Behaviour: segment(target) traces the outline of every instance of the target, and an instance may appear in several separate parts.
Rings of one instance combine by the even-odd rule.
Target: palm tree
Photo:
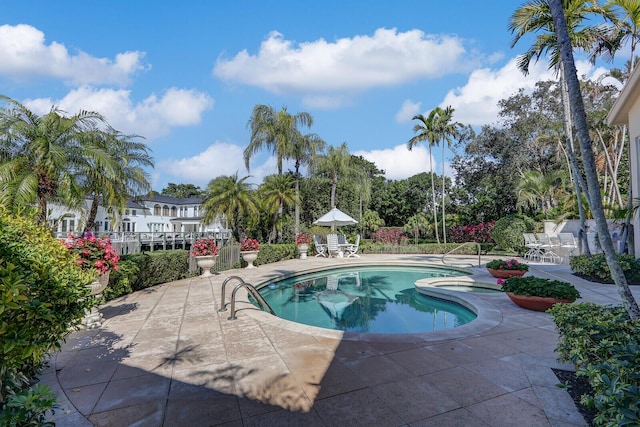
[[[438,113],[439,107],[430,112],[428,116],[420,115],[414,116],[412,120],[419,120],[418,124],[414,125],[413,132],[418,133],[407,142],[407,148],[410,150],[419,143],[424,141],[428,142],[431,180],[432,194],[432,206],[434,217],[434,227],[437,243],[440,244],[438,228],[437,209],[435,191],[435,185],[433,167],[432,147],[436,146],[439,139],[435,128],[439,112]]]
[[[309,166],[314,160],[318,152],[323,151],[326,145],[325,141],[315,134],[307,134],[303,135],[298,133],[289,148],[286,154],[286,158],[294,160],[295,176],[295,196],[296,200],[295,207],[295,235],[299,234],[300,224],[300,196],[299,187],[300,175],[299,171],[301,166]]]
[[[256,204],[255,197],[250,184],[245,181],[250,177],[248,176],[239,179],[237,171],[234,175],[217,177],[210,182],[205,190],[205,199],[203,202],[204,213],[203,220],[207,223],[213,221],[218,214],[224,214],[230,223],[234,237],[238,241],[240,241],[240,233],[239,222],[240,218],[247,216],[252,220],[259,215],[258,209]]]
[[[279,211],[281,206],[287,206],[298,205],[298,202],[294,185],[294,180],[293,176],[289,174],[283,175],[273,175],[266,177],[264,182],[259,190],[263,204],[267,212],[272,214],[272,230],[269,236],[269,244],[276,239],[278,228],[278,221]]]
[[[511,16],[508,28],[514,36],[511,46],[513,48],[521,38],[531,33],[540,32],[534,41],[533,45],[518,59],[518,67],[526,76],[531,61],[536,61],[545,54],[549,54],[550,60],[550,68],[554,68],[559,74],[562,89],[561,91],[564,108],[565,130],[565,141],[566,151],[572,166],[581,227],[579,238],[585,253],[590,254],[586,233],[584,209],[582,205],[581,192],[587,193],[587,188],[576,159],[573,148],[573,128],[571,122],[571,113],[561,61],[549,0],[533,0],[519,7]],[[615,19],[609,8],[600,6],[593,2],[586,0],[562,0],[563,7],[567,12],[567,22],[573,46],[593,53],[590,60],[595,61],[597,52],[602,48],[602,41],[610,38],[609,30],[602,26],[582,26],[586,15],[599,15],[608,20]]]
[[[520,180],[517,185],[517,206],[531,206],[536,207],[541,206],[545,217],[548,219],[548,210],[554,205],[555,195],[558,190],[558,183],[561,179],[561,172],[554,172],[547,174],[543,174],[537,170],[524,171]]]
[[[332,209],[337,206],[335,201],[337,185],[339,177],[350,172],[350,155],[346,143],[342,143],[338,148],[329,145],[326,155],[319,157],[316,162],[312,165],[315,171],[326,175],[332,180],[331,195],[330,201]]]
[[[52,107],[49,113],[43,116],[36,115],[19,102],[5,96],[0,96],[0,100],[6,102],[11,108],[0,108],[0,135],[2,147],[0,154],[0,202],[13,209],[23,206],[36,205],[38,210],[37,220],[43,225],[47,220],[47,202],[55,200],[66,206],[77,206],[84,198],[84,193],[74,180],[74,172],[90,158],[97,162],[104,162],[100,152],[89,149],[81,141],[98,132],[98,125],[107,125],[105,120],[99,113],[83,111],[66,118],[58,108]]]
[[[625,308],[631,319],[636,319],[640,317],[640,309],[631,292],[617,256],[614,249],[603,208],[590,135],[579,82],[575,65],[571,43],[561,0],[550,0],[551,11],[562,61],[561,62],[569,93],[569,100],[573,109],[573,119],[575,124],[587,182],[590,207],[596,221],[597,230],[601,246],[603,250],[613,279],[618,288],[618,292]]]
[[[250,158],[256,153],[265,147],[270,149],[276,155],[278,174],[282,174],[283,170],[283,159],[287,158],[292,150],[291,146],[298,137],[299,133],[298,128],[299,125],[310,127],[313,123],[313,118],[309,113],[303,112],[293,115],[289,114],[285,107],[277,113],[272,107],[260,104],[253,108],[251,116],[247,125],[251,130],[250,142],[244,151],[244,158],[247,171],[249,171]]]
[[[95,220],[100,202],[113,214],[122,214],[126,208],[128,198],[150,191],[149,175],[143,167],[153,167],[154,163],[149,153],[149,148],[143,143],[134,140],[138,135],[125,135],[113,130],[112,131],[96,133],[90,140],[88,145],[94,146],[96,150],[100,150],[106,154],[108,163],[86,162],[81,171],[81,177],[86,194],[91,197],[92,202],[87,220],[84,228],[85,232],[94,227]]]
[[[442,141],[442,207],[442,216],[443,236],[444,244],[447,244],[445,217],[445,170],[445,141],[448,148],[451,148],[452,138],[458,138],[460,134],[461,124],[457,122],[452,122],[454,109],[450,106],[447,106],[444,110],[440,108],[435,109],[438,110],[436,123],[434,129],[439,141]]]

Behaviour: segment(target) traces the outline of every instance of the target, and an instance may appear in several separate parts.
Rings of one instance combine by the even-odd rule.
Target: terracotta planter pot
[[[554,305],[559,303],[564,304],[568,304],[572,303],[572,301],[564,299],[549,298],[533,296],[526,296],[513,294],[512,292],[505,292],[508,296],[514,303],[523,308],[536,311],[546,311]]]
[[[527,272],[524,270],[497,270],[489,268],[487,268],[488,272],[494,277],[502,279],[507,279],[511,277],[515,277],[522,276]]]

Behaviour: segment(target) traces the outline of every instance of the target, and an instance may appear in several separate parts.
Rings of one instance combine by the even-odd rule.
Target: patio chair
[[[566,254],[562,257],[564,261],[565,256],[573,256],[575,251],[579,248],[576,239],[572,233],[559,233],[558,236],[560,248],[565,250]]]
[[[327,257],[327,245],[322,243],[321,240],[320,236],[317,235],[313,235],[313,239],[316,252],[317,252],[316,257],[320,256]]]
[[[543,252],[540,248],[541,244],[536,237],[534,233],[523,233],[524,240],[525,244],[523,245],[529,250],[524,254],[524,258],[534,261],[542,258]]]
[[[345,248],[348,253],[347,258],[352,256],[355,257],[359,258],[359,256],[357,252],[359,248],[360,239],[360,235],[358,234],[356,238],[356,240],[354,244],[348,244]]]
[[[327,236],[327,252],[329,257],[334,256],[338,256],[340,251],[339,248],[338,242],[338,238],[336,234],[330,234],[328,235]]]
[[[346,236],[344,235],[338,235],[338,244],[341,245],[346,245],[347,243]]]
[[[540,248],[543,252],[541,259],[542,262],[545,262],[546,258],[550,260],[550,262],[555,263],[557,258],[558,263],[562,258],[553,250],[560,247],[560,244],[553,241],[550,236],[546,233],[536,233],[536,236],[541,243]]]

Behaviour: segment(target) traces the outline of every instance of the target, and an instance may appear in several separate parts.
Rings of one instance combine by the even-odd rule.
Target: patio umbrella
[[[334,207],[330,211],[319,218],[312,224],[323,226],[331,226],[333,229],[336,226],[353,225],[359,223],[357,221],[345,213]]]

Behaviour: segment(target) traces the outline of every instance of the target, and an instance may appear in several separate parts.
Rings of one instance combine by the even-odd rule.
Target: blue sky
[[[377,163],[389,179],[403,179],[429,169],[428,152],[423,144],[408,152],[405,144],[413,135],[411,117],[439,106],[452,105],[456,122],[478,126],[497,121],[497,102],[523,88],[530,90],[537,80],[554,78],[543,61],[533,67],[525,78],[515,67],[515,58],[528,47],[528,39],[510,49],[512,37],[507,28],[509,16],[522,3],[502,0],[396,1],[246,2],[212,1],[4,1],[0,3],[0,93],[15,99],[42,115],[54,105],[72,114],[82,109],[98,111],[119,131],[144,136],[157,164],[151,172],[153,188],[159,191],[170,182],[197,184],[203,188],[213,178],[238,172],[240,176],[251,175],[253,182],[261,182],[263,176],[275,173],[275,160],[266,151],[255,157],[247,173],[241,154],[249,141],[248,119],[254,105],[264,104],[293,113],[306,111],[314,117],[313,127],[302,131],[316,133],[332,146],[346,142],[350,152]],[[578,60],[579,73],[597,77],[608,64],[589,65]],[[433,160],[438,173],[442,165],[439,149]]]

